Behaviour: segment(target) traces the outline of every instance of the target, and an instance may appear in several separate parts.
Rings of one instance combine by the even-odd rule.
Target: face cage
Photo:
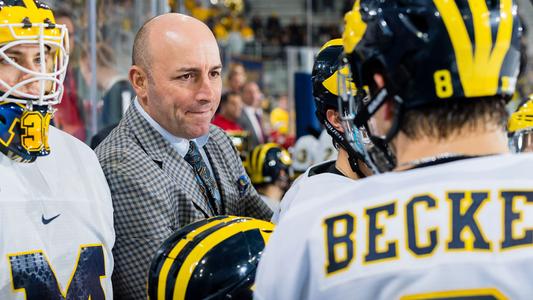
[[[0,57],[21,72],[32,75],[32,77],[24,80],[12,86],[0,78],[0,88],[5,88],[6,90],[0,97],[0,101],[20,103],[28,105],[55,105],[60,103],[64,89],[63,84],[68,64],[69,56],[69,41],[67,29],[65,25],[55,25],[61,32],[59,37],[51,36],[45,34],[45,29],[50,29],[51,24],[41,23],[32,24],[31,27],[39,27],[39,34],[31,36],[20,36],[15,33],[15,27],[24,28],[27,24],[6,24],[0,25],[0,28],[8,28],[13,36],[15,37],[15,41],[9,42],[3,45],[0,49]],[[40,71],[37,72],[26,68],[18,64],[6,55],[5,51],[15,46],[23,44],[35,44],[39,46]],[[46,65],[45,46],[48,46],[56,50],[53,60],[52,72],[47,72]],[[18,89],[34,82],[39,82],[39,94],[31,94],[19,91]],[[47,92],[45,89],[48,82],[51,82],[52,86],[51,91]]]
[[[533,126],[516,132],[510,137],[509,142],[509,147],[512,152],[516,153],[533,152]]]
[[[363,103],[358,103],[356,99],[358,95],[354,95],[352,90],[349,87],[349,83],[353,82],[351,68],[346,58],[342,58],[338,68],[338,90],[339,94],[338,101],[338,109],[344,131],[345,138],[354,151],[361,155],[365,164],[371,168],[373,173],[383,173],[373,159],[371,153],[368,151],[375,148],[370,139],[366,127],[355,125],[355,120],[358,112],[360,111],[359,106]],[[345,74],[345,71],[341,72],[342,69],[348,70]]]

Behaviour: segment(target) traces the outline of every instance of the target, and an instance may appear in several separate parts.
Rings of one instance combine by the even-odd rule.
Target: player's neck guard
[[[9,158],[17,162],[28,163],[34,162],[38,157],[50,154],[50,147],[48,143],[48,137],[49,127],[52,116],[52,109],[48,106],[42,106],[32,105],[29,101],[27,107],[19,103],[4,102],[0,102],[0,152],[4,154]]]

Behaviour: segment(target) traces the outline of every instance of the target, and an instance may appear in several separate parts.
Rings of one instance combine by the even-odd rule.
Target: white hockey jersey
[[[271,221],[276,225],[293,206],[297,206],[301,204],[308,205],[308,202],[312,199],[320,201],[322,198],[316,196],[326,195],[332,191],[348,186],[352,179],[341,175],[330,173],[325,171],[317,174],[310,174],[315,168],[325,169],[336,162],[334,160],[325,162],[312,166],[303,174],[298,177],[291,186],[282,199],[278,210],[275,210]]]
[[[110,191],[98,161],[93,151],[79,140],[51,126],[48,136],[52,154],[37,159],[33,164],[16,163],[0,153],[0,299],[25,299],[29,300],[52,299],[113,299],[111,276],[113,268],[113,260],[111,252],[114,243],[113,212]]]
[[[468,159],[417,169],[380,175],[352,182],[349,188],[336,193],[332,191],[327,199],[313,201],[290,210],[280,222],[270,239],[260,262],[256,279],[255,299],[522,299],[531,299],[533,295],[533,166],[533,154],[516,155],[503,155]]]

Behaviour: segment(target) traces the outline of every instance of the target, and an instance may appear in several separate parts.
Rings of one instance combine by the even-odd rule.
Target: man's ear
[[[376,86],[378,90],[384,87],[385,85],[385,81],[383,75],[378,73],[375,73],[373,76],[374,81],[375,85]]]
[[[129,80],[138,97],[140,101],[144,102],[147,97],[147,91],[148,81],[147,74],[141,67],[134,65],[129,69],[128,76]]]
[[[385,120],[391,120],[394,116],[394,105],[395,105],[392,101],[388,100],[383,103],[383,109],[382,107],[383,112],[383,116]],[[377,88],[379,90],[385,86],[385,80],[382,74],[376,72],[373,76],[374,81],[375,85]]]
[[[344,132],[341,121],[339,113],[336,110],[332,109],[327,109],[326,113],[326,117],[328,121],[332,124],[334,128],[340,132]]]

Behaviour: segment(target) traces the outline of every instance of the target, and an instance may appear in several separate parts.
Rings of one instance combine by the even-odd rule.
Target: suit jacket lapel
[[[213,216],[214,213],[200,191],[200,187],[195,179],[195,175],[193,169],[165,139],[148,122],[137,110],[134,105],[130,105],[128,110],[124,117],[128,125],[132,130],[142,148],[144,149],[148,156],[162,167],[163,171],[171,177],[177,188],[181,189],[184,195],[190,200],[207,216]],[[176,199],[176,201],[181,201],[181,199]]]

